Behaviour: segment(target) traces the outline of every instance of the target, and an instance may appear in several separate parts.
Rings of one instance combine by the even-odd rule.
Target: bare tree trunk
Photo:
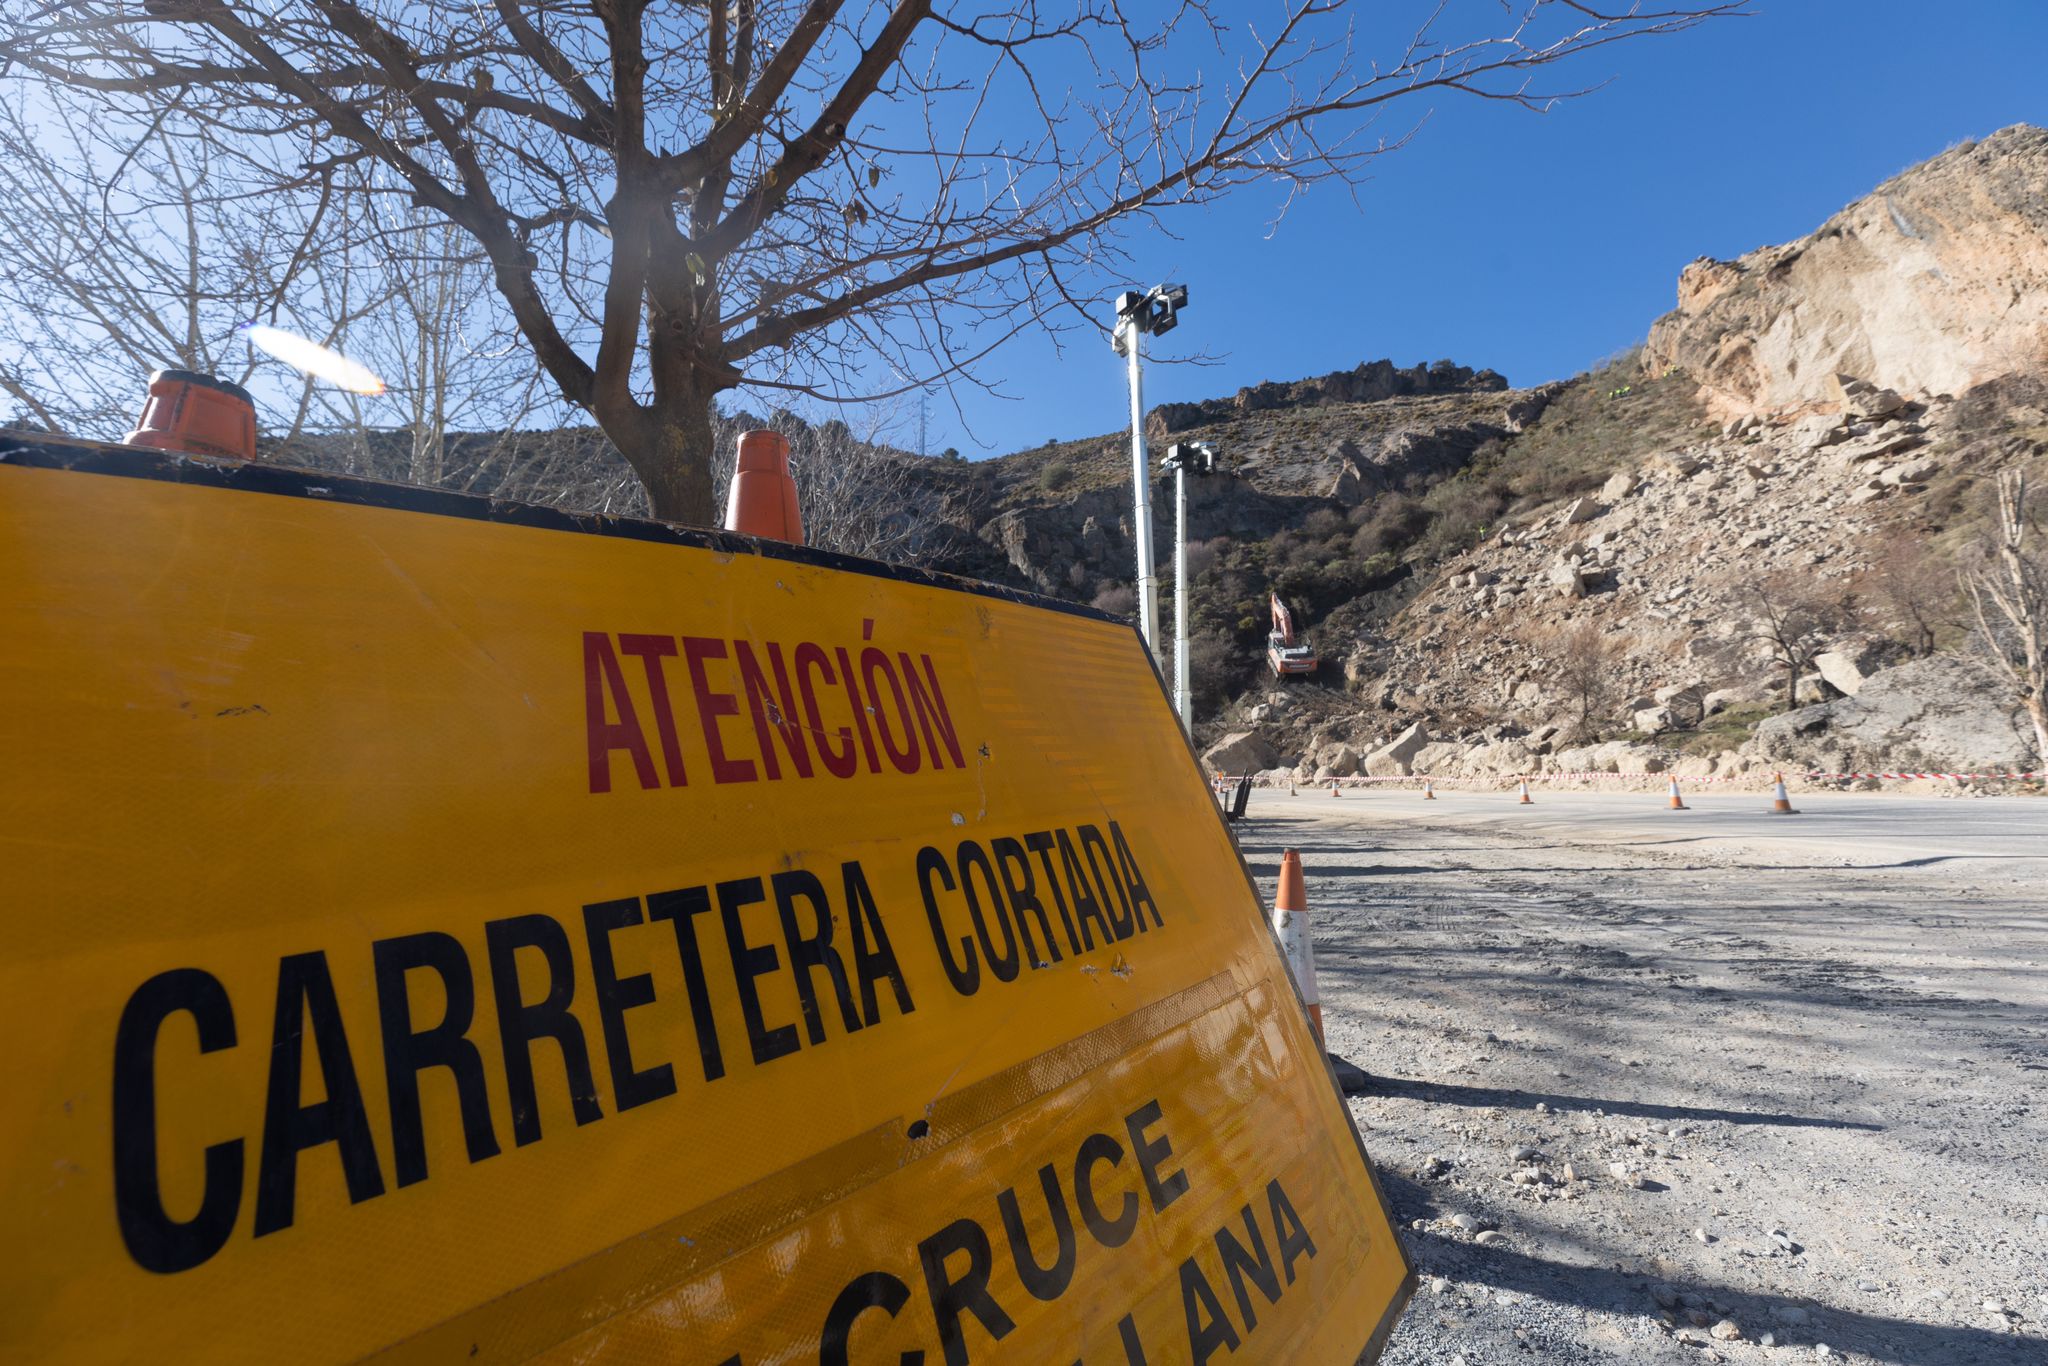
[[[708,528],[722,524],[714,506],[712,489],[715,448],[711,393],[694,389],[671,399],[663,411],[647,412],[624,441],[611,422],[603,425],[645,486],[653,517],[657,519]]]
[[[2027,514],[2027,478],[2021,470],[2009,469],[1998,474],[1998,526],[1981,549],[1976,563],[1965,567],[1960,576],[1971,603],[1982,645],[2016,692],[2032,723],[2038,760],[2048,764],[2048,557],[2028,544],[2028,533],[2035,528]]]

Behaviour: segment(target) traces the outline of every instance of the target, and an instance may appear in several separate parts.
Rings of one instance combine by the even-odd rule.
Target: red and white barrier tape
[[[1664,786],[1674,779],[1671,773],[1622,774],[1602,771],[1567,771],[1510,775],[1453,777],[1424,774],[1288,780],[1269,779],[1255,775],[1221,776],[1211,779],[1218,792],[1234,786],[1248,776],[1256,788],[1292,787],[1313,791],[1387,783],[1477,783],[1503,785],[1521,782],[1636,780]],[[1895,780],[1992,781],[2019,780],[2048,781],[2048,771],[2023,772],[1953,773],[1947,772],[1810,772],[1789,774],[1787,778],[1802,781]],[[1676,775],[1681,787],[1713,783],[1750,783],[1768,786],[1774,779],[1767,770],[1738,775],[1700,776]]]
[[[2048,778],[2048,772],[1958,773],[1930,772],[1878,772],[1828,773],[1810,772],[1797,775],[1804,780],[1838,780],[1861,779],[1976,781],[1993,780],[2023,780]]]
[[[1282,780],[1249,775],[1255,788],[1293,786],[1304,789],[1326,789],[1333,785],[1344,787],[1383,783],[1480,783],[1511,784],[1525,779],[1530,782],[1569,780],[1641,780],[1663,785],[1672,780],[1669,773],[1622,774],[1600,771],[1580,772],[1540,772],[1520,775],[1468,776],[1442,776],[1425,774]],[[1751,781],[1769,783],[1769,776],[1759,773],[1715,777],[1678,775],[1681,785]],[[1215,777],[1211,782],[1220,787],[1234,787],[1245,775]]]

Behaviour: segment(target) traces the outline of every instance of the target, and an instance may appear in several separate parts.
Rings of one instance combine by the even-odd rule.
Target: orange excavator
[[[1275,592],[1271,597],[1272,630],[1269,634],[1267,655],[1269,666],[1277,677],[1312,674],[1318,670],[1319,660],[1311,643],[1306,639],[1297,637],[1291,611]]]

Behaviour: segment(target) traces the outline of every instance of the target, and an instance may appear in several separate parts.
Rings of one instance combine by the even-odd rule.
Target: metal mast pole
[[[1176,506],[1174,570],[1175,642],[1174,665],[1174,690],[1175,708],[1185,731],[1191,735],[1191,701],[1188,615],[1191,592],[1188,578],[1186,469],[1184,462],[1175,469],[1175,492]]]
[[[1148,463],[1143,426],[1144,419],[1141,373],[1142,334],[1134,317],[1126,321],[1125,332],[1128,354],[1134,488],[1134,537],[1136,549],[1137,592],[1141,634],[1148,649],[1156,655],[1158,650],[1158,593],[1154,563]]]

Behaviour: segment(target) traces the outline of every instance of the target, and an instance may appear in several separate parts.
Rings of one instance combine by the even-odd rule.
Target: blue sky
[[[1883,179],[1958,142],[2019,122],[2048,124],[2048,0],[1755,0],[1756,16],[1604,50],[1573,73],[1580,82],[1609,78],[1606,88],[1542,116],[1444,98],[1408,148],[1382,160],[1355,203],[1339,186],[1300,200],[1269,237],[1275,194],[1262,189],[1170,223],[1177,236],[1133,239],[1143,283],[1186,281],[1192,301],[1179,329],[1155,344],[1164,359],[1210,352],[1215,366],[1148,366],[1146,404],[1232,393],[1245,383],[1318,374],[1388,355],[1402,365],[1443,358],[1502,371],[1516,386],[1569,376],[1642,338],[1652,320],[1672,306],[1677,272],[1696,255],[1728,256],[1802,235]],[[1010,402],[960,389],[970,433],[942,395],[930,401],[928,445],[978,457],[1112,430],[1128,420],[1121,366],[1107,346],[1071,345],[1061,357],[1043,337],[1025,336],[999,351],[988,373],[1001,376]],[[915,410],[898,440],[915,446]]]

